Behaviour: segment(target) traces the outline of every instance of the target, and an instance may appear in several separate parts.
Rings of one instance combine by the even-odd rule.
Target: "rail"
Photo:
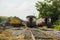
[[[30,29],[31,35],[33,40],[60,40],[56,37],[54,37],[54,36],[42,31],[43,30],[35,29]]]

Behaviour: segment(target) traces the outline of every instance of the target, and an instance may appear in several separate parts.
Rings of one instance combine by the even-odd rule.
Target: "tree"
[[[44,2],[39,2],[39,0],[37,4],[36,2],[36,8],[39,13],[38,17],[39,15],[39,18],[44,16],[49,17],[51,17],[52,21],[52,23],[56,22],[58,19],[60,15],[60,0],[44,0]]]

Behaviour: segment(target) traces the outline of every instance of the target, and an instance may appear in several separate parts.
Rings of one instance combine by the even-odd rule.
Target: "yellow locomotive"
[[[14,18],[10,20],[10,25],[16,27],[22,26],[22,20],[18,18]]]
[[[21,21],[17,19],[14,19],[9,21],[11,22],[9,23],[14,24],[19,24]]]

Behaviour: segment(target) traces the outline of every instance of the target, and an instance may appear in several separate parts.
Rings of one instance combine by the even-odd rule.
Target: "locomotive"
[[[36,27],[36,22],[33,20],[37,17],[31,15],[26,17],[28,20],[27,22],[26,20],[26,25],[29,27]]]
[[[10,25],[16,27],[23,26],[22,21],[21,19],[15,17],[15,18],[10,20]]]
[[[51,27],[51,18],[47,17],[42,17],[36,21],[33,20],[37,18],[36,17],[31,15],[26,17],[28,20],[27,22],[26,20],[26,25],[29,27],[39,27],[46,26]]]
[[[37,20],[36,25],[39,27],[45,26],[45,18],[41,18]]]

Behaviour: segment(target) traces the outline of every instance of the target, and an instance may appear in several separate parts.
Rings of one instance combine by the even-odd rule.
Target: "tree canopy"
[[[41,16],[51,17],[52,21],[53,22],[57,21],[60,15],[60,0],[44,0],[43,2],[39,2],[39,0],[36,4],[36,8],[39,13],[38,16],[38,18],[43,17]]]

